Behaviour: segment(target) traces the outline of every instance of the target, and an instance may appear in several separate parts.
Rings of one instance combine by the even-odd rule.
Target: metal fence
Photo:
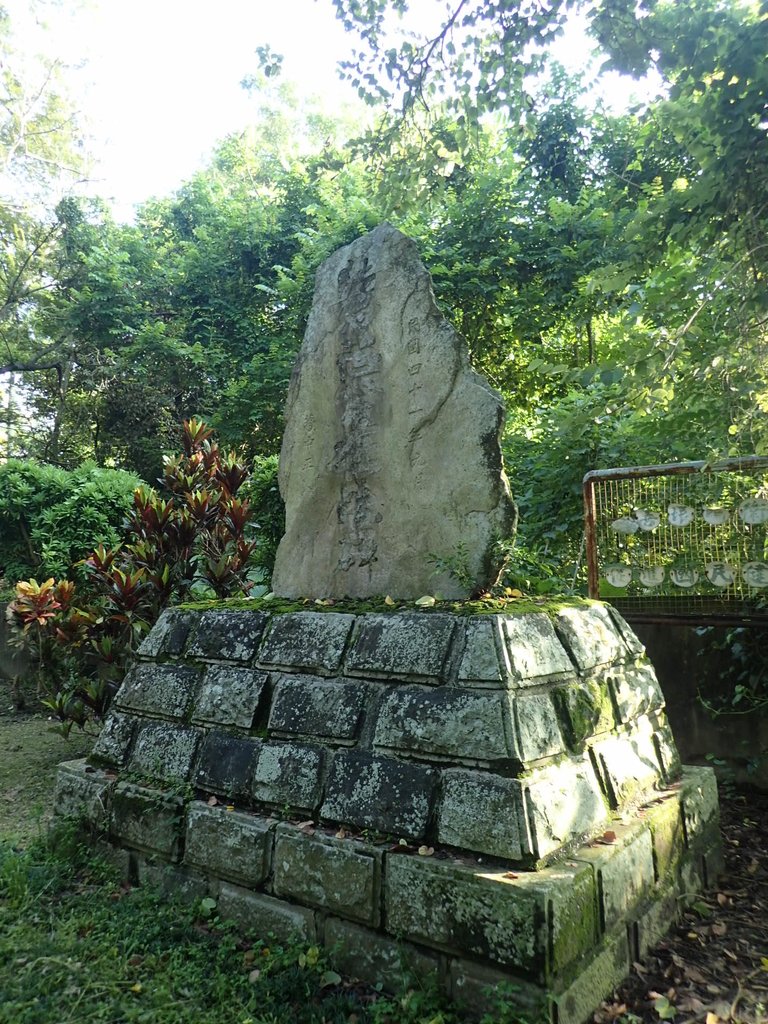
[[[584,478],[585,533],[590,597],[606,599],[634,621],[687,620],[700,623],[768,621],[768,457],[756,456],[715,463],[696,462],[591,471]]]

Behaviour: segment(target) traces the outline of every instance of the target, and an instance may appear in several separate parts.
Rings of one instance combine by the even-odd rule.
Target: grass
[[[60,830],[53,838],[35,843],[24,852],[0,841],[0,1024],[304,1024],[456,1024],[457,1014],[436,992],[414,985],[393,998],[341,980],[318,947],[281,946],[264,937],[242,935],[212,915],[210,906],[184,904],[148,888],[121,887],[109,866],[97,860],[77,844],[74,833]],[[508,1003],[484,1018],[486,1024],[503,1024],[515,1019]]]

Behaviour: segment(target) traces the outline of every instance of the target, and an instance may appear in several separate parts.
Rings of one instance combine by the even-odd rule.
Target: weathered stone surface
[[[526,791],[525,800],[528,831],[526,846],[535,859],[548,857],[562,847],[597,831],[608,818],[608,807],[588,757],[567,759],[538,770],[525,780]]]
[[[346,662],[346,671],[348,675],[381,676],[405,679],[418,678],[424,681],[442,682],[456,622],[455,616],[441,614],[417,614],[385,615],[372,614],[361,617]]]
[[[142,725],[138,733],[129,763],[130,771],[159,780],[181,782],[189,780],[193,759],[201,733],[196,729],[159,722],[151,722]]]
[[[400,837],[416,839],[424,837],[437,785],[438,773],[432,769],[361,751],[341,751],[334,756],[326,786],[325,800],[321,808],[321,815],[324,819],[393,833]]]
[[[178,854],[183,822],[184,805],[182,799],[154,790],[125,783],[118,783],[114,790],[111,823],[111,834],[126,845],[159,853],[169,860],[175,860]]]
[[[615,706],[618,721],[628,723],[650,711],[664,706],[664,699],[654,670],[649,661],[635,663],[630,662],[609,669],[606,674]]]
[[[507,762],[518,757],[509,721],[511,711],[507,694],[503,692],[484,693],[473,690],[404,686],[393,688],[385,699],[377,721],[374,740],[376,748],[381,748],[475,762]]]
[[[513,1000],[515,1017],[521,1021],[535,1021],[541,1024],[551,1021],[550,1011],[550,996],[544,988],[524,982],[517,976],[499,968],[463,959],[451,959],[449,963],[449,989],[452,1000],[460,1011],[470,1020],[476,1020],[480,1014],[486,1014],[490,1020],[500,1018],[500,1002],[507,1007]],[[505,997],[504,992],[511,993],[511,997]]]
[[[234,737],[224,732],[212,732],[207,734],[201,746],[193,781],[198,788],[232,799],[237,799],[249,795],[251,780],[255,764],[261,748],[261,741]]]
[[[263,939],[270,937],[285,943],[298,940],[313,941],[316,937],[315,912],[260,893],[255,893],[228,883],[223,883],[220,890],[217,910],[223,918],[234,921],[242,928]]]
[[[683,816],[687,843],[692,844],[697,837],[709,831],[719,820],[719,808],[716,777],[712,768],[686,765],[683,771]]]
[[[485,586],[496,578],[500,567],[494,553],[494,541],[513,532],[515,515],[502,467],[498,440],[504,412],[499,397],[469,365],[466,346],[436,308],[429,277],[413,243],[387,224],[331,255],[317,272],[315,294],[304,342],[293,373],[286,410],[286,427],[280,461],[280,489],[286,503],[286,532],[278,551],[273,578],[274,592],[287,597],[365,597],[382,594],[411,599],[437,590],[446,597],[467,597],[467,589],[445,572],[435,578],[433,558],[459,558],[474,581]]]
[[[524,854],[518,822],[523,813],[523,789],[520,780],[501,777],[490,773],[459,769],[449,769],[443,772],[442,797],[438,821],[438,842],[444,844],[518,861]]]
[[[680,778],[682,766],[671,728],[665,716],[653,715],[652,717],[657,719],[654,729],[654,742],[658,759],[661,767],[661,775],[666,783],[672,783]]]
[[[608,846],[583,847],[574,856],[578,862],[591,864],[595,872],[601,907],[601,920],[603,929],[610,931],[624,919],[645,898],[651,893],[655,880],[652,837],[649,829],[644,825],[627,826],[614,821],[610,827],[616,839]]]
[[[269,631],[259,650],[259,662],[264,665],[291,668],[304,668],[319,672],[336,673],[340,667],[346,643],[354,622],[354,616],[340,613],[301,612],[274,617]]]
[[[90,768],[84,759],[61,763],[58,768],[56,779],[54,799],[54,809],[56,814],[62,817],[72,818],[85,823],[91,828],[99,830],[106,830],[108,826],[112,791],[115,785],[114,780],[107,779],[102,772]]]
[[[557,1011],[557,1024],[581,1024],[590,1018],[595,1008],[596,998],[602,992],[607,997],[629,973],[632,958],[630,954],[626,928],[622,927],[604,939],[599,951],[589,962],[581,966],[574,979],[567,989],[556,997]]]
[[[593,737],[609,731],[615,726],[615,718],[608,686],[605,682],[592,679],[584,681],[574,681],[554,689],[552,695],[567,745],[572,751],[580,752],[584,749],[586,742]]]
[[[512,880],[500,872],[484,872],[449,863],[403,856],[389,857],[385,877],[385,910],[387,931],[395,935],[462,954],[474,955],[511,968],[532,980],[544,981],[579,957],[594,943],[597,931],[595,890],[591,868],[564,866],[519,874]]]
[[[211,807],[201,802],[194,802],[188,810],[184,862],[215,876],[255,887],[264,882],[269,874],[274,825],[268,825],[264,819],[218,807]]]
[[[261,612],[213,610],[202,613],[194,638],[187,648],[187,655],[203,660],[228,661],[243,664],[251,661],[258,647],[269,617]]]
[[[119,767],[123,767],[127,757],[134,731],[134,719],[116,711],[110,711],[102,727],[100,734],[92,750],[90,759],[93,763]]]
[[[437,974],[439,966],[437,955],[404,942],[398,942],[388,936],[345,920],[331,917],[325,923],[324,944],[331,950],[332,963],[335,968],[353,978],[360,978],[372,984],[382,982],[386,988],[396,992],[405,991],[409,983],[417,979],[420,984],[429,976]]]
[[[196,702],[192,717],[193,723],[225,727],[230,726],[246,730],[252,727],[260,701],[267,685],[268,677],[266,673],[227,665],[211,665],[206,670],[199,696]]]
[[[627,645],[630,651],[635,657],[640,658],[645,655],[646,648],[632,628],[620,612],[616,608],[611,605],[606,605],[607,609],[620,634]]]
[[[594,603],[584,607],[568,607],[560,609],[555,618],[555,628],[558,635],[581,671],[589,671],[601,665],[627,660],[630,652],[605,605]]]
[[[291,743],[266,742],[261,746],[253,777],[252,792],[255,800],[281,808],[287,805],[293,809],[313,811],[319,803],[322,791],[324,752],[321,748]]]
[[[352,741],[358,733],[368,690],[365,685],[357,682],[344,682],[312,676],[281,676],[276,684],[268,724],[269,732],[323,737],[337,741]]]
[[[525,764],[546,757],[554,756],[564,751],[564,743],[552,699],[548,693],[518,694],[514,699],[514,708],[517,732],[517,745],[521,759]]]
[[[377,925],[379,916],[379,888],[382,854],[350,840],[321,839],[304,835],[289,826],[279,826],[275,845],[273,886],[275,895],[287,898],[337,914],[362,923]]]
[[[166,655],[174,657],[181,655],[187,642],[190,630],[196,619],[194,612],[175,609],[165,609],[160,616],[148,635],[142,642],[138,649],[138,654],[145,658],[156,658],[162,655]]]
[[[640,801],[655,789],[663,787],[662,773],[653,739],[653,731],[647,729],[637,730],[625,735],[610,735],[594,744],[593,750],[605,791],[609,794],[612,806],[619,808]]]
[[[115,698],[115,708],[122,710],[129,710],[148,715],[156,715],[160,717],[180,719],[187,716],[194,700],[201,673],[197,669],[175,665],[158,665],[150,663],[141,663],[133,666],[126,676]]]
[[[545,613],[533,613],[524,615],[508,616],[503,617],[503,628],[506,638],[506,648],[512,680],[518,685],[537,684],[545,679],[574,673],[574,665],[555,632],[551,619]]]
[[[496,687],[508,677],[508,663],[502,662],[498,653],[503,650],[502,620],[496,616],[485,616],[467,620],[465,628],[465,644],[457,674],[457,682],[461,685],[475,685]]]
[[[650,828],[654,853],[654,868],[657,881],[669,880],[684,851],[684,830],[682,816],[682,804],[675,793],[668,793],[644,808],[644,817]]]

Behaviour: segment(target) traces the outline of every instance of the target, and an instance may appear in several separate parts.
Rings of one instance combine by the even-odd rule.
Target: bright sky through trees
[[[296,83],[300,96],[318,95],[330,109],[357,98],[350,84],[339,81],[336,62],[347,56],[353,43],[334,16],[331,0],[217,0],[83,0],[73,3],[51,0],[2,0],[13,24],[18,48],[49,52],[68,66],[67,75],[76,108],[81,112],[89,135],[88,148],[94,159],[91,190],[113,201],[117,217],[129,220],[134,203],[173,191],[203,163],[218,139],[245,126],[254,116],[254,101],[240,85],[243,77],[258,71],[257,47],[267,46],[284,57],[282,79]],[[585,66],[590,44],[577,28],[557,45],[557,57],[572,70]],[[445,5],[437,0],[417,0],[410,15],[426,29],[436,28]],[[629,83],[618,89],[614,81],[605,93],[613,103],[626,101]]]

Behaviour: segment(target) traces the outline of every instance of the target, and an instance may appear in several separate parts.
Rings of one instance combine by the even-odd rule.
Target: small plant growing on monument
[[[163,495],[143,485],[135,490],[122,544],[108,549],[101,544],[81,563],[87,575],[87,586],[78,589],[70,580],[23,581],[17,584],[15,599],[9,607],[12,618],[36,660],[39,689],[45,694],[44,704],[57,716],[65,733],[105,713],[118,686],[127,659],[167,605],[186,599],[195,587],[210,591],[218,598],[247,594],[253,585],[248,573],[254,542],[250,537],[251,506],[237,494],[249,472],[233,453],[223,454],[204,422],[194,419],[183,424],[183,452],[164,460]]]

